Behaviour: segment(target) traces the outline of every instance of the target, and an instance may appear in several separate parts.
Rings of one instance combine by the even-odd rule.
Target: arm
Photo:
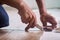
[[[18,9],[19,11],[21,6],[22,0],[1,0],[1,2],[0,0],[1,4],[6,4],[13,7]]]
[[[15,8],[19,10],[17,11],[23,11],[22,14],[28,11],[32,12],[31,8],[29,8],[29,6],[22,0],[1,0],[0,3],[5,4],[6,4]]]
[[[34,13],[30,7],[22,0],[2,0],[1,2],[2,4],[6,4],[15,8],[18,9],[18,12],[21,17],[22,22],[27,24],[28,22],[28,25],[25,29],[25,31],[28,31],[29,28],[33,28],[37,22],[36,21],[36,17]]]
[[[46,1],[42,0],[36,0],[39,10],[40,14],[40,19],[44,27],[48,27],[47,22],[53,25],[50,26],[54,29],[55,28],[56,28],[57,23],[54,17],[48,14],[47,11],[46,6],[45,8],[45,3],[44,2]]]
[[[44,12],[47,12],[45,5],[45,4],[44,0],[36,0],[36,2],[38,6],[40,14],[41,15],[46,13]]]

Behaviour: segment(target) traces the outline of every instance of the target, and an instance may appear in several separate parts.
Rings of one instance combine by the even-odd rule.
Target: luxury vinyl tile
[[[42,37],[43,32],[41,31],[37,31],[35,32],[36,31],[31,32],[33,31],[29,32],[26,32],[18,30],[13,30],[15,31],[11,30],[12,31],[8,30],[4,30],[4,32],[2,29],[0,33],[1,37],[0,35],[0,40],[40,40],[41,35]]]

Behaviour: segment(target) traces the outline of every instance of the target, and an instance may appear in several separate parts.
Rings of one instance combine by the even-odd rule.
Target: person
[[[23,23],[28,24],[27,27],[25,28],[25,31],[28,31],[29,28],[33,28],[36,25],[36,17],[33,11],[32,10],[23,0],[0,0],[0,5],[6,4],[6,5],[8,5],[15,8],[18,9],[18,13],[21,16],[21,19]],[[6,11],[4,10],[4,8],[2,10],[4,10],[3,12],[5,13],[1,16],[4,17],[7,16],[7,18],[4,18],[4,20],[2,18],[0,20],[2,20],[2,22],[4,21],[5,23],[9,24],[9,20],[8,20],[9,18],[8,18],[8,15],[3,15],[6,14]],[[0,13],[1,15],[2,13]],[[5,21],[5,19],[7,20]],[[1,7],[2,7],[2,6]],[[0,9],[1,10],[1,9]],[[4,11],[5,11],[5,12]],[[1,22],[1,21],[0,21]],[[3,23],[2,24],[3,24]],[[1,24],[0,24],[1,25]],[[3,26],[3,25],[2,25]],[[8,25],[7,25],[8,26]],[[5,27],[5,26],[4,27]]]
[[[6,4],[15,8],[18,9],[18,13],[21,16],[21,19],[23,23],[28,24],[27,27],[25,28],[25,31],[28,31],[29,28],[34,28],[37,25],[36,16],[30,7],[23,0],[0,0],[0,5]],[[51,24],[53,24],[51,27],[54,27],[55,28],[55,26],[57,25],[57,23],[55,23],[56,22],[55,19],[53,17],[47,14],[46,10],[44,5],[44,0],[36,0],[38,7],[39,7],[40,14],[41,16],[40,18],[43,25],[45,27],[46,26],[47,29],[47,25],[45,23],[50,22]],[[48,19],[51,19],[51,20],[48,20]],[[55,22],[53,22],[53,19]],[[0,14],[1,14],[1,13]],[[52,19],[51,18],[52,18]],[[1,20],[1,19],[0,19]],[[8,19],[7,19],[8,20]]]

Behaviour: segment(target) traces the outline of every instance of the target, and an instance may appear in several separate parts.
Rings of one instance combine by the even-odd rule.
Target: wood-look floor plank
[[[12,30],[2,29],[0,29],[0,39],[9,34]]]
[[[17,30],[13,31],[7,35],[5,36],[1,39],[0,40],[39,40],[41,36],[43,33],[43,32],[38,31],[40,32],[28,32],[16,31]]]

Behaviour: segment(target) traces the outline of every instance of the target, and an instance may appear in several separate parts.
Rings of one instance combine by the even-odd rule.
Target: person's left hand
[[[56,27],[57,23],[54,17],[50,15],[47,13],[42,13],[44,14],[40,16],[40,19],[43,25],[43,28],[47,28],[52,30],[57,27],[57,25]],[[51,26],[47,25],[48,22],[49,24],[50,22]]]

